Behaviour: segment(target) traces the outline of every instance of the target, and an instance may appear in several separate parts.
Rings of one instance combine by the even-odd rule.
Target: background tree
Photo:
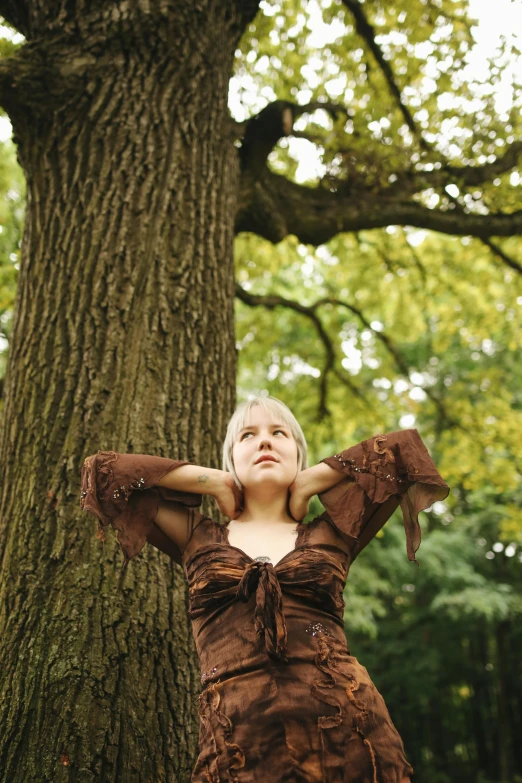
[[[71,4],[0,0],[0,12],[25,40],[5,42],[0,68],[0,101],[11,118],[18,155],[27,185],[27,216],[17,275],[16,237],[23,186],[4,190],[10,232],[2,233],[2,322],[8,345],[0,449],[4,481],[0,502],[2,572],[0,754],[1,780],[189,780],[197,739],[194,698],[199,688],[193,643],[185,617],[185,588],[181,571],[149,547],[119,583],[117,544],[100,547],[77,505],[82,458],[100,448],[161,454],[219,465],[220,444],[235,398],[236,350],[241,357],[238,392],[263,387],[290,403],[305,426],[314,459],[382,429],[417,425],[454,493],[428,517],[425,568],[409,573],[396,528],[388,526],[353,570],[348,588],[347,631],[352,651],[372,667],[423,781],[503,779],[522,770],[516,742],[521,684],[509,659],[519,640],[519,556],[520,528],[516,487],[520,471],[520,370],[516,362],[520,324],[520,199],[515,171],[521,150],[519,97],[499,112],[493,87],[511,73],[509,41],[482,81],[461,78],[474,45],[465,2],[385,4],[323,1],[318,8],[332,39],[318,47],[312,42],[318,7],[313,2],[240,2]],[[227,107],[229,86],[250,81],[262,99],[242,120]],[[297,139],[320,152],[321,174],[303,183],[290,143]],[[1,159],[18,175],[8,148]]]

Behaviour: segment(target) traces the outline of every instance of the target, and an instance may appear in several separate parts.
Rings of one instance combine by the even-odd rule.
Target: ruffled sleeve
[[[98,517],[98,537],[104,540],[104,527],[110,524],[117,532],[117,537],[124,555],[123,569],[130,560],[142,550],[153,527],[161,499],[178,502],[188,507],[200,506],[202,495],[155,486],[160,479],[171,471],[189,462],[142,454],[123,454],[112,451],[99,451],[85,459],[81,473],[80,508]],[[173,541],[172,556],[176,562],[181,563],[181,553]]]
[[[406,536],[407,557],[418,565],[415,555],[421,541],[421,532],[418,517],[419,512],[431,506],[433,502],[443,500],[448,496],[450,489],[438,472],[417,430],[417,428],[377,435],[321,461],[343,474],[346,478],[330,489],[318,495],[334,525],[352,547],[353,559],[362,550],[383,526],[400,504]]]

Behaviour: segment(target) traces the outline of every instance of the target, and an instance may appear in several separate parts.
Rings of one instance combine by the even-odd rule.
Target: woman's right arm
[[[110,525],[118,531],[118,539],[125,556],[124,565],[142,549],[146,541],[165,552],[181,564],[181,555],[199,515],[194,509],[201,504],[202,494],[210,494],[214,496],[222,513],[232,518],[238,515],[241,503],[241,494],[231,474],[218,470],[202,468],[182,460],[173,460],[153,455],[99,451],[84,460],[81,477],[80,507],[98,518],[98,537],[104,540],[103,527]]]
[[[242,507],[242,496],[231,474],[223,471],[186,463],[167,473],[157,481],[157,486],[178,492],[206,494],[214,497],[221,512],[230,519],[239,515]],[[197,522],[203,515],[178,503],[162,501],[159,504],[154,526],[148,534],[147,541],[168,554],[168,549],[173,543],[183,552]]]
[[[191,464],[185,464],[171,471],[158,480],[157,484],[170,489],[192,493],[206,494],[214,497],[221,512],[226,516],[232,519],[239,515],[242,508],[243,497],[233,478],[232,474],[222,470],[203,467]]]

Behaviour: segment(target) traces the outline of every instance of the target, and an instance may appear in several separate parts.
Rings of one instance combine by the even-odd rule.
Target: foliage
[[[20,255],[21,235],[25,209],[25,185],[21,171],[16,161],[16,151],[11,141],[0,143],[0,380],[4,377],[6,366],[8,341],[11,331],[12,320]]]
[[[236,54],[235,83],[239,105],[233,104],[243,120],[276,98],[304,104],[317,101],[335,102],[349,108],[349,119],[341,114],[335,119],[322,110],[301,117],[294,127],[311,135],[313,141],[284,138],[269,157],[274,170],[293,177],[298,154],[320,157],[319,173],[311,181],[346,182],[351,188],[379,186],[395,181],[402,170],[430,171],[443,163],[469,165],[491,162],[519,137],[522,126],[520,111],[521,95],[517,94],[513,68],[518,52],[514,40],[505,35],[487,68],[481,60],[465,0],[450,0],[385,3],[373,0],[362,5],[385,61],[392,66],[394,81],[413,123],[407,122],[367,41],[357,32],[352,15],[341,0],[302,3],[298,0],[261,2],[261,9]],[[509,173],[482,185],[459,189],[459,178],[455,178],[456,193],[427,187],[421,198],[424,204],[452,209],[459,203],[466,211],[482,212],[500,207],[509,211],[520,207],[520,193]]]

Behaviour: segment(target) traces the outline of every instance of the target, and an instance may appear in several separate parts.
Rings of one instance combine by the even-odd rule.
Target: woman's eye
[[[246,432],[241,435],[240,440],[241,442],[247,435],[251,435],[254,433],[248,432]],[[275,434],[279,432],[283,434],[286,438],[286,433],[284,430],[278,429],[276,430],[274,430],[274,435]]]

